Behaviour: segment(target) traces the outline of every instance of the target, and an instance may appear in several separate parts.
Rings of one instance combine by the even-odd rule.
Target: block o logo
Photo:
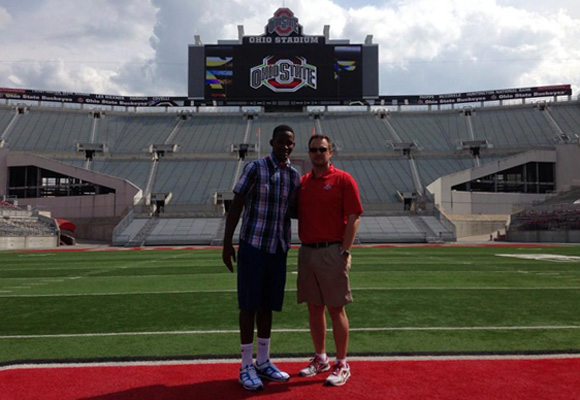
[[[251,68],[250,73],[250,85],[254,90],[264,86],[277,93],[290,93],[295,92],[304,87],[309,87],[316,90],[317,86],[317,70],[316,66],[308,64],[306,58],[297,56],[281,58],[274,56],[269,56],[263,59],[263,64]]]
[[[267,30],[269,34],[276,33],[280,36],[288,36],[294,32],[295,33],[301,35],[301,25],[298,24],[298,20],[290,9],[286,8],[280,8],[274,13],[274,17],[270,18],[268,22],[268,28]]]

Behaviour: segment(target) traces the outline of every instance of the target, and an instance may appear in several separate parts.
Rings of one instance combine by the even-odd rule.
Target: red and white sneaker
[[[351,375],[349,364],[340,362],[335,362],[333,369],[331,373],[326,380],[325,384],[332,386],[342,386],[347,382]]]
[[[317,356],[315,356],[307,367],[303,369],[298,374],[303,377],[311,377],[316,375],[319,373],[328,371],[330,369],[330,365],[328,359],[324,360]]]

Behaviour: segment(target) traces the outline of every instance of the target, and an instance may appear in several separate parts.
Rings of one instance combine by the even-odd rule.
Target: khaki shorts
[[[301,246],[299,250],[298,257],[297,298],[299,304],[304,302],[315,305],[324,305],[334,307],[341,307],[353,301],[349,281],[349,272],[351,264],[351,256],[346,261],[341,255],[340,244],[335,244],[324,248],[313,248],[305,246]]]

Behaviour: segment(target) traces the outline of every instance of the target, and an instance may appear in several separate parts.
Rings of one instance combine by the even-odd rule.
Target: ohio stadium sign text
[[[271,43],[280,44],[324,44],[324,37],[315,36],[287,37],[280,37],[258,36],[248,36],[246,38],[248,43],[253,44],[273,44]]]
[[[273,56],[269,56],[263,59],[263,64],[254,67],[250,69],[250,85],[254,90],[264,86],[277,93],[288,93],[295,92],[305,87],[309,87],[316,90],[317,86],[317,67],[313,65],[308,64],[306,58],[295,56],[297,57],[278,59]]]

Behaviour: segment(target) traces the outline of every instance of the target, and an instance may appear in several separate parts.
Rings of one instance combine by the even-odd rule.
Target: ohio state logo
[[[250,85],[254,90],[264,86],[275,92],[282,93],[288,93],[295,92],[304,87],[309,87],[316,90],[317,86],[317,67],[313,65],[308,64],[305,58],[296,56],[292,57],[281,58],[273,56],[269,56],[263,59],[263,64],[251,68],[250,73]]]
[[[286,8],[279,8],[274,14],[274,16],[268,20],[267,30],[269,34],[276,33],[280,36],[288,36],[294,32],[295,33],[300,35],[302,26],[298,24],[298,20],[290,9]]]

